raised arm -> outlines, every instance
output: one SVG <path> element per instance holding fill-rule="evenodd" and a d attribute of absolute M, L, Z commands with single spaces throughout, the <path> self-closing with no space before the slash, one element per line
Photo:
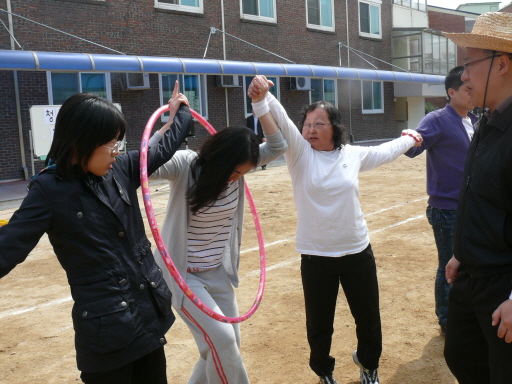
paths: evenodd
<path fill-rule="evenodd" d="M 162 137 L 169 129 L 174 120 L 176 113 L 182 103 L 190 107 L 189 102 L 187 97 L 181 93 L 179 93 L 179 84 L 177 80 L 176 80 L 172 95 L 168 102 L 169 106 L 169 111 L 170 115 L 168 120 L 166 123 L 158 132 Z M 150 143 L 151 145 L 151 140 Z"/>
<path fill-rule="evenodd" d="M 288 116 L 285 110 L 269 91 L 270 87 L 274 85 L 272 81 L 267 80 L 264 76 L 256 76 L 253 80 L 249 88 L 248 93 L 249 97 L 253 100 L 252 106 L 255 113 L 262 122 L 261 118 L 270 111 L 274 120 L 282 132 L 288 144 L 288 150 L 285 155 L 288 162 L 295 163 L 309 143 L 303 138 L 300 132 Z"/>
<path fill-rule="evenodd" d="M 190 111 L 187 98 L 183 95 L 178 93 L 177 85 L 175 85 L 173 95 L 169 101 L 171 115 L 167 123 L 155 134 L 155 138 L 150 140 L 147 158 L 147 172 L 149 175 L 156 171 L 159 167 L 171 159 L 174 154 L 183 142 L 194 123 Z M 117 171 L 125 173 L 133 180 L 139 179 L 140 172 L 139 167 L 140 161 L 140 154 L 138 150 L 134 150 L 122 155 L 117 156 L 115 164 Z"/>

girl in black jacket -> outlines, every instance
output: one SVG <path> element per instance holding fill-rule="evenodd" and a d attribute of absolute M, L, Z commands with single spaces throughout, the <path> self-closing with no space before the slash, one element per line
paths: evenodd
<path fill-rule="evenodd" d="M 72 314 L 77 362 L 84 383 L 167 383 L 164 350 L 165 334 L 176 319 L 171 310 L 171 295 L 153 258 L 150 243 L 146 236 L 136 191 L 140 185 L 138 149 L 119 155 L 119 144 L 125 135 L 126 123 L 122 114 L 112 103 L 93 94 L 83 93 L 71 97 L 61 106 L 56 122 L 53 142 L 48 156 L 47 167 L 32 180 L 26 197 L 7 225 L 0 228 L 0 277 L 4 276 L 18 264 L 24 261 L 44 233 L 47 233 L 56 255 L 66 273 L 74 303 Z M 180 146 L 193 124 L 186 97 L 178 92 L 177 83 L 170 102 L 170 119 L 160 131 L 164 138 L 148 150 L 148 175 L 169 160 Z"/>

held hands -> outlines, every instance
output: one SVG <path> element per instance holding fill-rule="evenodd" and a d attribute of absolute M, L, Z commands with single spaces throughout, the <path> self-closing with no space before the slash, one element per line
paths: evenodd
<path fill-rule="evenodd" d="M 253 103 L 255 103 L 263 100 L 270 87 L 275 84 L 264 76 L 260 75 L 255 76 L 250 85 L 247 94 L 251 98 Z"/>
<path fill-rule="evenodd" d="M 447 264 L 445 268 L 445 275 L 446 279 L 449 284 L 453 284 L 455 278 L 456 278 L 460 264 L 460 263 L 453 255 L 452 257 Z"/>
<path fill-rule="evenodd" d="M 177 80 L 176 80 L 172 95 L 168 102 L 170 115 L 168 120 L 164 126 L 159 130 L 159 134 L 163 135 L 170 127 L 173 122 L 175 115 L 178 110 L 180 105 L 184 104 L 190 107 L 189 102 L 186 96 L 179 92 L 179 84 Z"/>
<path fill-rule="evenodd" d="M 422 145 L 423 139 L 421 135 L 417 132 L 415 130 L 407 129 L 402 131 L 402 136 L 407 135 L 413 137 L 413 138 L 415 141 L 416 142 L 414 146 L 419 147 Z"/>
<path fill-rule="evenodd" d="M 499 324 L 497 335 L 501 338 L 504 338 L 507 343 L 512 343 L 512 300 L 508 299 L 501 304 L 492 315 L 492 326 L 495 326 Z"/>

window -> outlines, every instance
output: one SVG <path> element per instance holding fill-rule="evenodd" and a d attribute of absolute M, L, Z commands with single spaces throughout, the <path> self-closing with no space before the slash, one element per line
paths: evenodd
<path fill-rule="evenodd" d="M 311 78 L 311 83 L 312 91 L 310 91 L 310 103 L 324 100 L 331 103 L 336 107 L 337 106 L 336 87 L 336 81 L 332 79 Z"/>
<path fill-rule="evenodd" d="M 198 13 L 203 13 L 203 0 L 155 0 L 155 7 L 157 8 L 175 10 L 187 12 Z"/>
<path fill-rule="evenodd" d="M 394 4 L 399 5 L 417 10 L 421 11 L 426 12 L 427 8 L 427 1 L 425 0 L 393 0 Z"/>
<path fill-rule="evenodd" d="M 307 0 L 307 27 L 312 28 L 330 31 L 334 31 L 334 23 L 333 0 Z"/>
<path fill-rule="evenodd" d="M 380 113 L 384 112 L 383 98 L 384 100 L 383 91 L 383 82 L 379 81 L 362 81 L 362 112 L 365 114 Z"/>
<path fill-rule="evenodd" d="M 110 74 L 108 73 L 69 73 L 47 72 L 47 76 L 49 93 L 49 103 L 52 105 L 62 105 L 66 99 L 75 94 L 83 92 L 89 92 L 97 94 L 101 97 L 111 101 Z"/>
<path fill-rule="evenodd" d="M 260 21 L 266 21 L 277 22 L 276 13 L 276 0 L 240 0 L 242 12 L 241 17 L 245 19 Z"/>
<path fill-rule="evenodd" d="M 252 100 L 247 96 L 247 92 L 250 84 L 254 77 L 255 76 L 244 76 L 244 83 L 245 105 L 245 117 L 252 115 Z M 280 100 L 279 91 L 279 79 L 276 77 L 266 76 L 268 80 L 271 80 L 274 84 L 274 86 L 270 88 L 269 92 L 273 94 L 276 98 L 276 99 Z"/>
<path fill-rule="evenodd" d="M 178 79 L 180 91 L 182 93 L 188 98 L 191 108 L 202 116 L 207 118 L 207 107 L 206 84 L 206 79 L 205 75 L 189 75 L 167 74 L 160 74 L 160 94 L 161 104 L 163 105 L 167 104 L 169 99 L 171 98 L 175 82 Z M 169 115 L 168 111 L 162 115 L 162 121 L 167 122 Z"/>
<path fill-rule="evenodd" d="M 423 32 L 423 47 L 424 45 L 423 54 L 424 65 L 423 72 L 425 73 L 446 75 L 447 72 L 452 68 L 456 66 L 456 47 L 454 43 L 443 36 L 425 32 Z"/>
<path fill-rule="evenodd" d="M 381 25 L 381 14 L 380 10 L 381 6 L 381 0 L 374 0 L 376 1 L 366 2 L 360 1 L 359 4 L 360 36 L 375 38 L 382 38 Z"/>
<path fill-rule="evenodd" d="M 423 72 L 422 65 L 423 65 L 422 54 L 422 35 L 421 31 L 393 31 L 392 43 L 393 51 L 393 64 L 401 69 L 413 72 L 417 72 L 419 73 Z"/>

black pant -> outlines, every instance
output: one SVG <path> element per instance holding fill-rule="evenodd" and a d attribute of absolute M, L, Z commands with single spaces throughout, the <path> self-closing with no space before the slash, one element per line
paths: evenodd
<path fill-rule="evenodd" d="M 167 384 L 166 369 L 166 359 L 163 346 L 133 362 L 119 368 L 110 371 L 95 373 L 81 372 L 81 378 L 85 384 Z"/>
<path fill-rule="evenodd" d="M 360 253 L 341 257 L 326 257 L 310 255 L 302 255 L 301 271 L 305 302 L 307 335 L 310 348 L 310 367 L 319 376 L 333 373 L 335 360 L 330 353 L 337 296 L 340 282 L 343 289 L 356 324 L 358 359 L 363 366 L 368 369 L 377 369 L 382 349 L 382 337 L 379 304 L 379 295 L 375 261 L 370 244 L 366 249 Z"/>
<path fill-rule="evenodd" d="M 460 384 L 512 384 L 512 345 L 497 336 L 498 326 L 492 326 L 492 315 L 499 305 L 509 298 L 511 287 L 512 273 L 508 272 L 485 278 L 472 278 L 462 265 L 450 291 L 449 298 L 447 331 L 444 352 L 446 361 L 450 369 Z"/>

